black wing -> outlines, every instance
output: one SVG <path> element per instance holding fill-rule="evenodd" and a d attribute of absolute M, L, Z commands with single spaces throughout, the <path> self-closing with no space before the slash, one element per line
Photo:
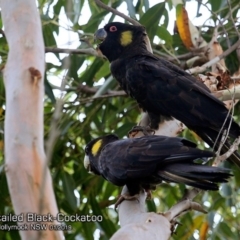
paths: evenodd
<path fill-rule="evenodd" d="M 179 138 L 172 138 L 161 136 L 147 136 L 142 138 L 120 140 L 109 144 L 102 150 L 99 168 L 105 178 L 116 185 L 124 185 L 129 179 L 143 179 L 152 175 L 166 165 L 174 163 L 184 163 L 193 162 L 194 159 L 205 157 L 212 157 L 214 153 L 197 149 L 195 144 L 185 139 Z"/>
<path fill-rule="evenodd" d="M 143 57 L 138 57 L 134 64 L 129 63 L 126 74 L 126 80 L 129 88 L 128 90 L 131 96 L 135 98 L 146 111 L 163 115 L 175 117 L 189 127 L 195 129 L 196 127 L 211 128 L 219 131 L 226 117 L 228 112 L 223 103 L 212 95 L 204 84 L 201 83 L 181 69 L 162 59 L 157 59 L 150 56 L 141 56 Z"/>

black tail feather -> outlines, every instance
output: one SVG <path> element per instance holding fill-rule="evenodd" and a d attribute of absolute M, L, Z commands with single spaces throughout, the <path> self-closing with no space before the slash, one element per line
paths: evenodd
<path fill-rule="evenodd" d="M 229 170 L 228 169 L 209 166 L 202 165 L 194 163 L 190 163 L 186 164 L 182 163 L 177 163 L 173 164 L 171 163 L 162 168 L 161 169 L 158 173 L 161 178 L 166 181 L 169 182 L 181 183 L 205 190 L 218 190 L 218 183 L 222 183 L 227 182 L 227 180 L 231 175 Z"/>

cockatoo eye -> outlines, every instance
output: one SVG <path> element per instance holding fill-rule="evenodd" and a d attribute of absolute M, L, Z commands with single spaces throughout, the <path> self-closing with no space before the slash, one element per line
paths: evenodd
<path fill-rule="evenodd" d="M 109 29 L 110 32 L 114 32 L 117 31 L 117 27 L 115 26 L 111 26 Z"/>

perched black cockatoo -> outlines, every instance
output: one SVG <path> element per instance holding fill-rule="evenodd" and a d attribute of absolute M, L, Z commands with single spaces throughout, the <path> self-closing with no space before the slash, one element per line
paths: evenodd
<path fill-rule="evenodd" d="M 108 181 L 118 186 L 126 185 L 129 191 L 130 197 L 139 193 L 141 189 L 148 191 L 154 188 L 163 181 L 177 183 L 181 183 L 205 190 L 218 190 L 217 183 L 226 182 L 231 175 L 228 169 L 204 165 L 195 162 L 196 159 L 214 157 L 214 152 L 202 150 L 196 148 L 196 144 L 183 138 L 177 137 L 171 137 L 152 135 L 138 138 L 124 139 L 120 140 L 116 135 L 109 135 L 97 138 L 88 143 L 85 150 L 84 166 L 88 171 L 98 175 L 102 175 Z"/>
<path fill-rule="evenodd" d="M 112 22 L 96 32 L 94 36 L 102 42 L 98 46 L 98 50 L 105 55 L 111 64 L 110 68 L 113 75 L 127 94 L 136 100 L 141 108 L 149 114 L 152 128 L 157 128 L 161 116 L 171 119 L 173 117 L 184 123 L 187 127 L 195 132 L 207 143 L 216 150 L 220 143 L 223 131 L 229 129 L 229 136 L 223 147 L 225 153 L 230 146 L 230 137 L 235 139 L 240 136 L 240 127 L 232 118 L 224 104 L 210 93 L 209 89 L 201 82 L 175 65 L 162 58 L 155 56 L 147 50 L 146 36 L 147 36 L 144 26 L 135 26 L 116 22 Z M 236 152 L 228 159 L 235 163 L 240 168 L 240 155 Z"/>

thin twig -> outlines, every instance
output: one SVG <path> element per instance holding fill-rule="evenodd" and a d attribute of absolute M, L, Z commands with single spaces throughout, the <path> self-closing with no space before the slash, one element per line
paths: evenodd
<path fill-rule="evenodd" d="M 220 24 L 215 27 L 219 28 L 219 26 L 220 25 L 222 27 L 223 31 L 226 36 L 226 40 L 228 48 L 232 47 L 231 46 L 227 31 L 226 31 L 225 27 L 223 23 L 225 20 L 220 19 L 217 14 L 210 9 L 207 4 L 202 3 L 202 0 L 200 3 L 200 0 L 196 0 L 202 5 L 207 8 L 210 13 L 216 17 L 217 20 L 218 18 L 219 23 Z"/>
<path fill-rule="evenodd" d="M 232 9 L 231 4 L 229 0 L 227 0 L 229 8 L 229 13 L 232 23 L 237 35 L 238 35 L 239 40 L 240 38 L 240 34 L 236 26 L 235 27 L 235 22 L 233 18 L 233 15 L 232 14 L 234 10 Z"/>
<path fill-rule="evenodd" d="M 109 98 L 123 96 L 127 96 L 127 94 L 123 91 L 116 91 L 115 93 L 107 94 L 102 95 L 95 97 L 84 98 L 80 99 L 80 103 L 82 104 L 92 102 L 99 99 Z"/>
<path fill-rule="evenodd" d="M 184 54 L 178 55 L 175 57 L 170 56 L 166 59 L 168 59 L 168 61 L 172 61 L 176 59 L 177 58 L 179 60 L 185 60 L 190 58 L 193 57 L 201 55 L 202 54 L 197 53 L 193 53 L 195 52 L 193 51 L 189 52 Z"/>
<path fill-rule="evenodd" d="M 110 12 L 112 12 L 112 13 L 121 17 L 127 21 L 133 24 L 133 25 L 140 26 L 142 25 L 137 21 L 129 17 L 115 9 L 113 9 L 113 8 L 106 5 L 104 3 L 99 0 L 94 0 L 97 5 L 102 8 Z"/>
<path fill-rule="evenodd" d="M 172 60 L 176 60 L 178 63 L 179 64 L 180 64 L 180 60 L 172 53 L 164 46 L 164 44 L 161 45 L 162 47 L 165 51 L 166 52 L 174 59 Z"/>
<path fill-rule="evenodd" d="M 238 137 L 231 146 L 227 152 L 220 156 L 219 156 L 214 160 L 213 165 L 213 166 L 217 166 L 228 158 L 237 150 L 238 150 L 239 144 L 240 146 L 240 137 Z"/>
<path fill-rule="evenodd" d="M 95 87 L 91 87 L 87 85 L 80 84 L 77 86 L 77 90 L 80 92 L 82 92 L 90 94 L 95 94 L 98 90 L 100 88 Z"/>
<path fill-rule="evenodd" d="M 221 132 L 223 131 L 222 137 L 217 153 L 217 158 L 219 157 L 221 150 L 223 146 L 227 140 L 227 138 L 228 138 L 232 123 L 233 119 L 234 111 L 234 103 L 236 90 L 235 87 L 235 82 L 234 80 L 233 92 L 231 102 L 232 100 L 232 103 L 227 115 L 221 129 L 220 130 L 216 140 L 214 144 L 214 146 L 217 142 L 218 137 L 219 138 Z M 228 127 L 228 129 L 224 131 L 225 130 L 223 130 L 226 123 L 228 119 L 230 114 L 231 114 L 232 117 L 231 117 Z"/>
<path fill-rule="evenodd" d="M 196 0 L 208 9 L 208 11 L 212 13 L 216 18 L 217 20 L 218 18 L 219 24 L 223 29 L 223 33 L 226 35 L 226 39 L 227 43 L 229 49 L 231 46 L 228 36 L 228 32 L 225 28 L 224 24 L 223 24 L 227 19 L 228 21 L 230 14 L 231 16 L 231 13 L 238 8 L 240 7 L 237 4 L 232 10 L 232 12 L 230 11 L 229 12 L 225 17 L 226 18 L 220 19 L 217 14 L 218 13 L 213 12 L 207 5 L 207 4 L 201 2 L 203 1 L 198 0 Z M 221 9 L 220 11 L 222 11 L 227 8 L 223 8 L 225 9 Z M 218 25 L 217 27 L 219 27 Z"/>
<path fill-rule="evenodd" d="M 95 94 L 97 91 L 98 93 L 99 87 L 90 87 L 87 85 L 80 84 L 77 86 L 77 90 L 80 90 L 78 91 L 86 93 Z M 106 93 L 106 95 L 123 96 L 128 94 L 125 93 L 125 91 L 121 90 L 120 91 L 112 90 L 107 90 Z M 94 98 L 97 96 L 93 97 Z"/>
<path fill-rule="evenodd" d="M 218 149 L 217 154 L 220 154 L 221 150 L 227 139 L 229 135 L 229 133 L 231 126 L 233 118 L 231 116 L 231 120 L 230 120 L 228 128 L 226 132 L 224 132 L 224 127 L 227 122 L 228 119 L 230 114 L 233 116 L 234 110 L 233 106 L 235 105 L 233 104 L 232 104 L 229 110 L 228 109 L 228 113 L 220 130 L 213 146 L 213 150 L 214 149 L 221 134 L 223 132 L 221 141 L 220 142 L 219 148 Z M 232 103 L 234 103 L 235 97 L 235 84 L 234 82 L 233 93 L 231 96 L 231 99 Z M 232 114 L 231 112 L 232 109 Z"/>
<path fill-rule="evenodd" d="M 216 145 L 218 141 L 219 137 L 220 139 L 221 132 L 222 134 L 221 141 L 220 141 L 218 149 L 216 153 L 216 157 L 220 156 L 221 150 L 225 143 L 227 139 L 228 135 L 227 131 L 228 130 L 224 129 L 224 125 L 225 125 L 227 118 L 228 120 L 228 115 L 227 115 L 223 124 L 214 143 L 213 148 L 214 150 Z"/>

